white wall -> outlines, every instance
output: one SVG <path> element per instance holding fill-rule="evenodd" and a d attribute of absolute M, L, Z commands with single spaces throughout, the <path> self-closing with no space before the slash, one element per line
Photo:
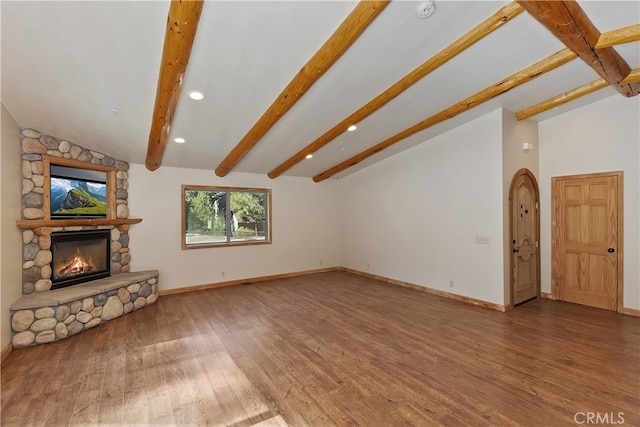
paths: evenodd
<path fill-rule="evenodd" d="M 22 296 L 22 284 L 21 233 L 15 222 L 20 219 L 21 212 L 20 129 L 17 123 L 2 103 L 1 105 L 0 168 L 0 191 L 1 195 L 0 204 L 0 269 L 1 291 L 0 314 L 0 346 L 3 350 L 11 341 L 11 331 L 9 307 Z"/>
<path fill-rule="evenodd" d="M 640 251 L 639 235 L 640 228 L 639 205 L 640 183 L 640 97 L 624 98 L 618 94 L 592 104 L 577 109 L 539 123 L 540 161 L 540 182 L 541 202 L 546 207 L 541 213 L 542 291 L 551 292 L 551 177 L 567 175 L 621 170 L 624 171 L 624 307 L 640 309 L 640 273 L 639 269 Z"/>
<path fill-rule="evenodd" d="M 144 219 L 140 224 L 132 225 L 130 231 L 131 264 L 132 272 L 157 268 L 160 272 L 160 290 L 228 281 L 232 280 L 297 272 L 340 266 L 338 188 L 332 180 L 316 185 L 310 178 L 281 177 L 273 181 L 264 175 L 240 173 L 232 173 L 224 178 L 217 177 L 212 170 L 200 170 L 166 167 L 150 172 L 142 165 L 132 163 L 129 173 L 129 198 L 130 216 Z M 272 188 L 272 245 L 262 245 L 181 250 L 181 184 Z"/>
<path fill-rule="evenodd" d="M 502 111 L 497 110 L 408 150 L 384 160 L 345 178 L 341 183 L 341 216 L 342 226 L 341 245 L 342 265 L 349 268 L 498 304 L 504 304 L 503 227 Z M 476 244 L 474 238 L 479 235 L 490 236 L 490 245 Z M 449 288 L 450 281 L 454 281 L 454 288 Z"/>

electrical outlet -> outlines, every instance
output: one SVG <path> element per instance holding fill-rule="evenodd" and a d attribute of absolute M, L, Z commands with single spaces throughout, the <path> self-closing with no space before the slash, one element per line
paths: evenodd
<path fill-rule="evenodd" d="M 323 260 L 320 260 L 319 263 L 320 266 L 324 265 L 323 264 Z"/>
<path fill-rule="evenodd" d="M 452 279 L 449 283 L 449 287 L 452 288 L 454 288 L 454 282 Z"/>
<path fill-rule="evenodd" d="M 371 264 L 367 263 L 367 270 L 370 270 L 370 265 Z"/>
<path fill-rule="evenodd" d="M 475 237 L 475 240 L 476 244 L 484 244 L 488 245 L 489 243 L 489 236 L 483 235 L 479 235 Z"/>
<path fill-rule="evenodd" d="M 225 273 L 223 270 L 221 273 L 221 277 L 225 277 Z"/>

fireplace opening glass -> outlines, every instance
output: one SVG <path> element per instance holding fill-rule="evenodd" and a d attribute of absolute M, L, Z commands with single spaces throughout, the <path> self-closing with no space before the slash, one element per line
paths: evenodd
<path fill-rule="evenodd" d="M 97 230 L 95 231 L 53 233 L 51 246 L 52 256 L 51 268 L 52 272 L 52 290 L 110 276 L 110 230 Z"/>

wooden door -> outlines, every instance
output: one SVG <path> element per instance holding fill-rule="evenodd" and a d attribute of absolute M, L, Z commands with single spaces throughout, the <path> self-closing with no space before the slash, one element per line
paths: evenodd
<path fill-rule="evenodd" d="M 622 231 L 621 205 L 622 201 L 622 172 L 608 173 L 553 178 L 553 195 L 555 216 L 552 220 L 553 243 L 552 247 L 553 259 L 554 296 L 561 300 L 616 311 L 622 301 L 621 271 Z"/>
<path fill-rule="evenodd" d="M 538 187 L 534 176 L 528 169 L 522 169 L 515 174 L 511 184 L 510 195 L 510 218 L 511 254 L 511 299 L 513 306 L 538 296 L 540 287 L 539 260 L 539 196 Z"/>

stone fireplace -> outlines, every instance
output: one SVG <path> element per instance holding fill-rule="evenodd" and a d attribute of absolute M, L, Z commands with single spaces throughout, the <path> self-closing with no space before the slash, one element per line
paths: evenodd
<path fill-rule="evenodd" d="M 127 220 L 129 216 L 128 201 L 128 163 L 78 145 L 46 135 L 30 129 L 22 129 L 22 183 L 23 239 L 23 295 L 52 290 L 51 251 L 51 233 L 70 233 L 97 230 L 109 230 L 111 234 L 111 259 L 109 269 L 113 276 L 130 270 L 129 240 L 128 231 L 130 224 Z M 49 175 L 51 165 L 60 165 L 106 172 L 110 178 L 107 184 L 110 188 L 109 213 L 109 221 L 51 219 L 49 207 L 50 203 Z"/>
<path fill-rule="evenodd" d="M 62 233 L 51 233 L 51 244 L 52 260 L 50 264 L 52 273 L 51 279 L 52 283 L 51 289 L 57 289 L 110 276 L 110 232 L 106 230 L 89 231 Z"/>
<path fill-rule="evenodd" d="M 21 133 L 22 155 L 22 219 L 17 224 L 22 230 L 22 298 L 11 306 L 12 344 L 14 348 L 50 342 L 65 338 L 155 302 L 158 295 L 157 270 L 130 273 L 129 227 L 142 219 L 129 219 L 128 198 L 128 163 L 64 140 L 41 134 L 35 130 L 22 128 Z M 107 176 L 106 215 L 99 218 L 51 218 L 51 166 L 69 167 L 103 173 Z"/>

